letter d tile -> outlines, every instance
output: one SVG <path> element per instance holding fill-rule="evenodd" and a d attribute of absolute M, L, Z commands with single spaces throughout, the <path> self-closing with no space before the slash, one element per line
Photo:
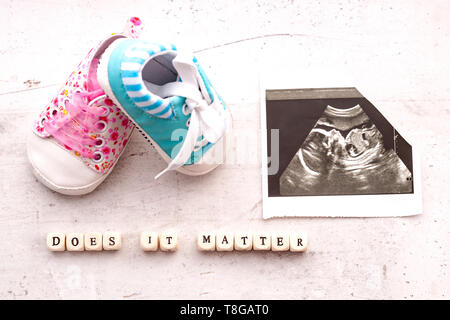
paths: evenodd
<path fill-rule="evenodd" d="M 66 238 L 64 233 L 59 232 L 56 232 L 52 233 L 48 233 L 47 236 L 47 246 L 49 250 L 54 251 L 65 251 L 66 248 L 65 243 Z"/>

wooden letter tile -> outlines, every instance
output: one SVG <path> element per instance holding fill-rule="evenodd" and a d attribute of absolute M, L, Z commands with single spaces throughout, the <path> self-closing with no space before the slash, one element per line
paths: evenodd
<path fill-rule="evenodd" d="M 83 251 L 85 250 L 84 241 L 84 235 L 81 233 L 70 233 L 66 235 L 66 247 L 68 251 Z"/>
<path fill-rule="evenodd" d="M 247 251 L 252 250 L 253 238 L 251 234 L 249 233 L 236 233 L 235 235 L 234 244 L 235 250 L 240 251 Z"/>
<path fill-rule="evenodd" d="M 176 234 L 172 232 L 166 232 L 161 234 L 159 239 L 161 252 L 162 251 L 176 251 L 177 249 L 178 241 L 177 234 Z"/>
<path fill-rule="evenodd" d="M 308 237 L 306 233 L 302 232 L 297 232 L 295 233 L 291 233 L 290 236 L 290 251 L 295 252 L 301 252 L 306 251 L 308 244 Z"/>
<path fill-rule="evenodd" d="M 108 231 L 103 233 L 103 250 L 111 251 L 115 250 L 119 250 L 121 249 L 122 241 L 122 237 L 120 232 Z"/>
<path fill-rule="evenodd" d="M 210 232 L 203 232 L 205 233 L 200 233 L 198 234 L 197 245 L 199 250 L 202 251 L 215 251 L 216 243 L 216 241 L 215 234 Z"/>
<path fill-rule="evenodd" d="M 216 250 L 219 251 L 233 251 L 234 247 L 234 237 L 233 233 L 218 233 L 216 236 Z"/>
<path fill-rule="evenodd" d="M 103 237 L 102 233 L 98 232 L 91 232 L 85 234 L 85 250 L 88 251 L 102 251 L 103 247 L 102 242 Z"/>
<path fill-rule="evenodd" d="M 158 245 L 159 241 L 158 234 L 155 232 L 151 232 L 145 231 L 141 233 L 140 240 L 140 245 L 142 250 L 145 251 L 157 251 L 158 249 Z"/>
<path fill-rule="evenodd" d="M 288 251 L 290 246 L 289 239 L 289 235 L 285 233 L 274 233 L 276 234 L 272 234 L 272 251 Z"/>
<path fill-rule="evenodd" d="M 48 233 L 47 236 L 47 246 L 49 250 L 54 251 L 65 251 L 66 247 L 65 246 L 65 240 L 66 238 L 64 233 L 56 232 L 52 233 Z"/>
<path fill-rule="evenodd" d="M 271 250 L 271 234 L 259 233 L 253 236 L 253 250 L 260 251 L 266 251 Z"/>

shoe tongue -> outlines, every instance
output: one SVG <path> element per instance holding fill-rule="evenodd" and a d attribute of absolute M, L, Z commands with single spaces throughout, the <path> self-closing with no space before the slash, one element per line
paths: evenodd
<path fill-rule="evenodd" d="M 192 58 L 182 54 L 183 53 L 178 53 L 176 57 L 173 59 L 172 63 L 179 76 L 180 77 L 182 82 L 187 83 L 192 85 L 196 85 L 198 84 L 197 79 L 197 70 L 192 60 Z"/>
<path fill-rule="evenodd" d="M 199 99 L 206 100 L 208 104 L 211 103 L 211 98 L 208 93 L 205 84 L 200 76 L 196 66 L 193 61 L 192 56 L 183 55 L 182 53 L 178 53 L 176 57 L 173 59 L 172 63 L 179 76 L 179 80 L 183 83 L 183 86 L 187 89 L 183 92 L 183 96 L 200 101 Z M 190 94 L 192 96 L 187 96 L 186 94 Z"/>

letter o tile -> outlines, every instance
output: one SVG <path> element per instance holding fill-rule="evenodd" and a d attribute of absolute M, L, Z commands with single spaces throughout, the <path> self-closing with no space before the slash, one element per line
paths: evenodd
<path fill-rule="evenodd" d="M 66 235 L 66 243 L 67 251 L 83 251 L 85 250 L 84 241 L 84 235 L 81 233 L 70 233 Z"/>

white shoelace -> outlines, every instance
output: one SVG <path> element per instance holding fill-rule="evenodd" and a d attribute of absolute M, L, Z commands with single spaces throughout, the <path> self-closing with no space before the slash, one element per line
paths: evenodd
<path fill-rule="evenodd" d="M 177 70 L 183 82 L 173 82 L 160 87 L 160 91 L 164 91 L 166 96 L 181 96 L 186 98 L 186 104 L 191 115 L 188 129 L 182 145 L 178 153 L 169 164 L 167 168 L 155 176 L 155 180 L 168 171 L 177 169 L 186 163 L 195 149 L 198 139 L 202 137 L 211 143 L 216 143 L 224 134 L 226 130 L 226 120 L 221 113 L 208 103 L 200 90 L 199 77 L 197 69 L 191 59 L 179 55 L 173 60 L 173 64 Z"/>

